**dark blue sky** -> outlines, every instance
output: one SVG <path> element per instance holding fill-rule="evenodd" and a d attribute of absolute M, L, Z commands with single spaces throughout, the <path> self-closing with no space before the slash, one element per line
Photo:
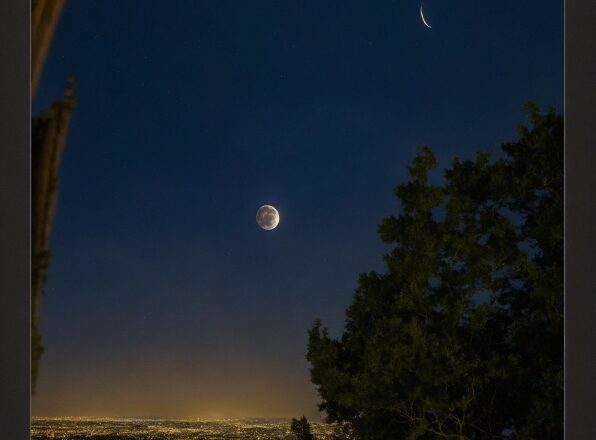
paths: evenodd
<path fill-rule="evenodd" d="M 383 245 L 375 233 L 381 218 L 399 210 L 392 188 L 406 179 L 406 168 L 420 145 L 428 144 L 446 166 L 454 155 L 470 158 L 476 150 L 496 150 L 502 142 L 515 139 L 515 126 L 525 120 L 522 102 L 531 99 L 542 107 L 552 104 L 563 110 L 563 0 L 481 2 L 476 0 L 425 0 L 425 14 L 433 29 L 426 29 L 419 18 L 419 1 L 147 1 L 67 1 L 66 5 L 51 47 L 33 110 L 38 111 L 62 94 L 67 75 L 75 75 L 77 100 L 61 168 L 59 201 L 53 234 L 51 270 L 41 316 L 45 350 L 33 409 L 36 415 L 154 415 L 180 417 L 263 416 L 316 416 L 316 394 L 308 379 L 305 330 L 319 317 L 338 334 L 360 272 L 382 268 Z M 256 227 L 255 212 L 265 202 L 279 208 L 281 225 L 270 233 Z"/>

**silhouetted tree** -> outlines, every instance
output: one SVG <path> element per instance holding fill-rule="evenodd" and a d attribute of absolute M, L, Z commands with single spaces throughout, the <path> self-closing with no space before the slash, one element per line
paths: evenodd
<path fill-rule="evenodd" d="M 40 360 L 43 350 L 39 321 L 40 307 L 50 260 L 50 239 L 57 195 L 57 181 L 61 156 L 64 146 L 75 101 L 73 94 L 73 80 L 69 79 L 66 89 L 64 99 L 52 103 L 49 109 L 32 118 L 31 139 L 31 290 L 30 294 L 31 310 L 31 392 L 35 392 Z M 64 5 L 64 0 L 32 0 L 31 6 L 31 93 L 33 98 L 38 85 L 45 59 L 58 21 Z"/>
<path fill-rule="evenodd" d="M 315 440 L 315 436 L 311 432 L 311 428 L 309 423 L 304 415 L 300 420 L 292 418 L 290 429 L 292 434 L 294 435 L 296 440 Z"/>
<path fill-rule="evenodd" d="M 563 118 L 552 109 L 543 115 L 533 104 L 528 104 L 532 128 L 520 127 L 517 142 L 503 144 L 501 158 L 493 159 L 489 153 L 478 153 L 474 160 L 455 159 L 441 186 L 429 183 L 428 174 L 437 164 L 431 150 L 424 146 L 409 169 L 411 180 L 395 188 L 402 207 L 400 215 L 383 219 L 378 234 L 394 248 L 385 256 L 386 272 L 361 274 L 341 339 L 332 339 L 318 320 L 310 330 L 307 357 L 311 365 L 311 378 L 322 399 L 320 409 L 326 412 L 328 422 L 348 422 L 361 439 L 563 439 Z"/>

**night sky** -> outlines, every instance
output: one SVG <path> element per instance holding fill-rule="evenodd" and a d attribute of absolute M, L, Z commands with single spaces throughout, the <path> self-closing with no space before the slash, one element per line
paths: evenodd
<path fill-rule="evenodd" d="M 320 417 L 305 358 L 307 329 L 318 317 L 338 335 L 360 271 L 383 270 L 382 257 L 387 250 L 375 232 L 380 219 L 400 209 L 392 189 L 407 178 L 406 169 L 421 144 L 429 144 L 445 167 L 454 155 L 469 158 L 478 150 L 497 150 L 501 142 L 515 139 L 515 125 L 525 121 L 523 101 L 532 100 L 542 107 L 553 104 L 563 111 L 563 0 L 426 0 L 423 7 L 433 30 L 422 25 L 418 1 L 244 1 L 67 1 L 50 49 L 34 106 L 35 114 L 62 95 L 67 75 L 74 74 L 77 102 L 60 171 L 59 198 L 53 233 L 51 267 L 41 317 L 45 349 L 33 409 L 34 415 L 205 417 L 294 416 Z M 262 231 L 255 222 L 256 210 L 265 203 L 277 207 L 282 220 L 274 231 Z"/>

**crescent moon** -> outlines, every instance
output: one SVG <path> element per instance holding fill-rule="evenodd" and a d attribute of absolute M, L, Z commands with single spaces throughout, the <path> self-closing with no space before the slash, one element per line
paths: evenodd
<path fill-rule="evenodd" d="M 420 10 L 420 15 L 423 22 L 425 26 L 426 26 L 430 29 L 432 29 L 431 25 L 427 22 L 424 16 L 423 11 L 423 7 L 421 3 Z"/>

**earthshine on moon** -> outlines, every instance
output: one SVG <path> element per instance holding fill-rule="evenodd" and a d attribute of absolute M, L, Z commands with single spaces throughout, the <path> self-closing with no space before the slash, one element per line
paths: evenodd
<path fill-rule="evenodd" d="M 258 210 L 256 216 L 256 220 L 258 224 L 262 229 L 269 230 L 276 228 L 279 223 L 280 218 L 277 209 L 270 205 L 262 205 Z"/>

